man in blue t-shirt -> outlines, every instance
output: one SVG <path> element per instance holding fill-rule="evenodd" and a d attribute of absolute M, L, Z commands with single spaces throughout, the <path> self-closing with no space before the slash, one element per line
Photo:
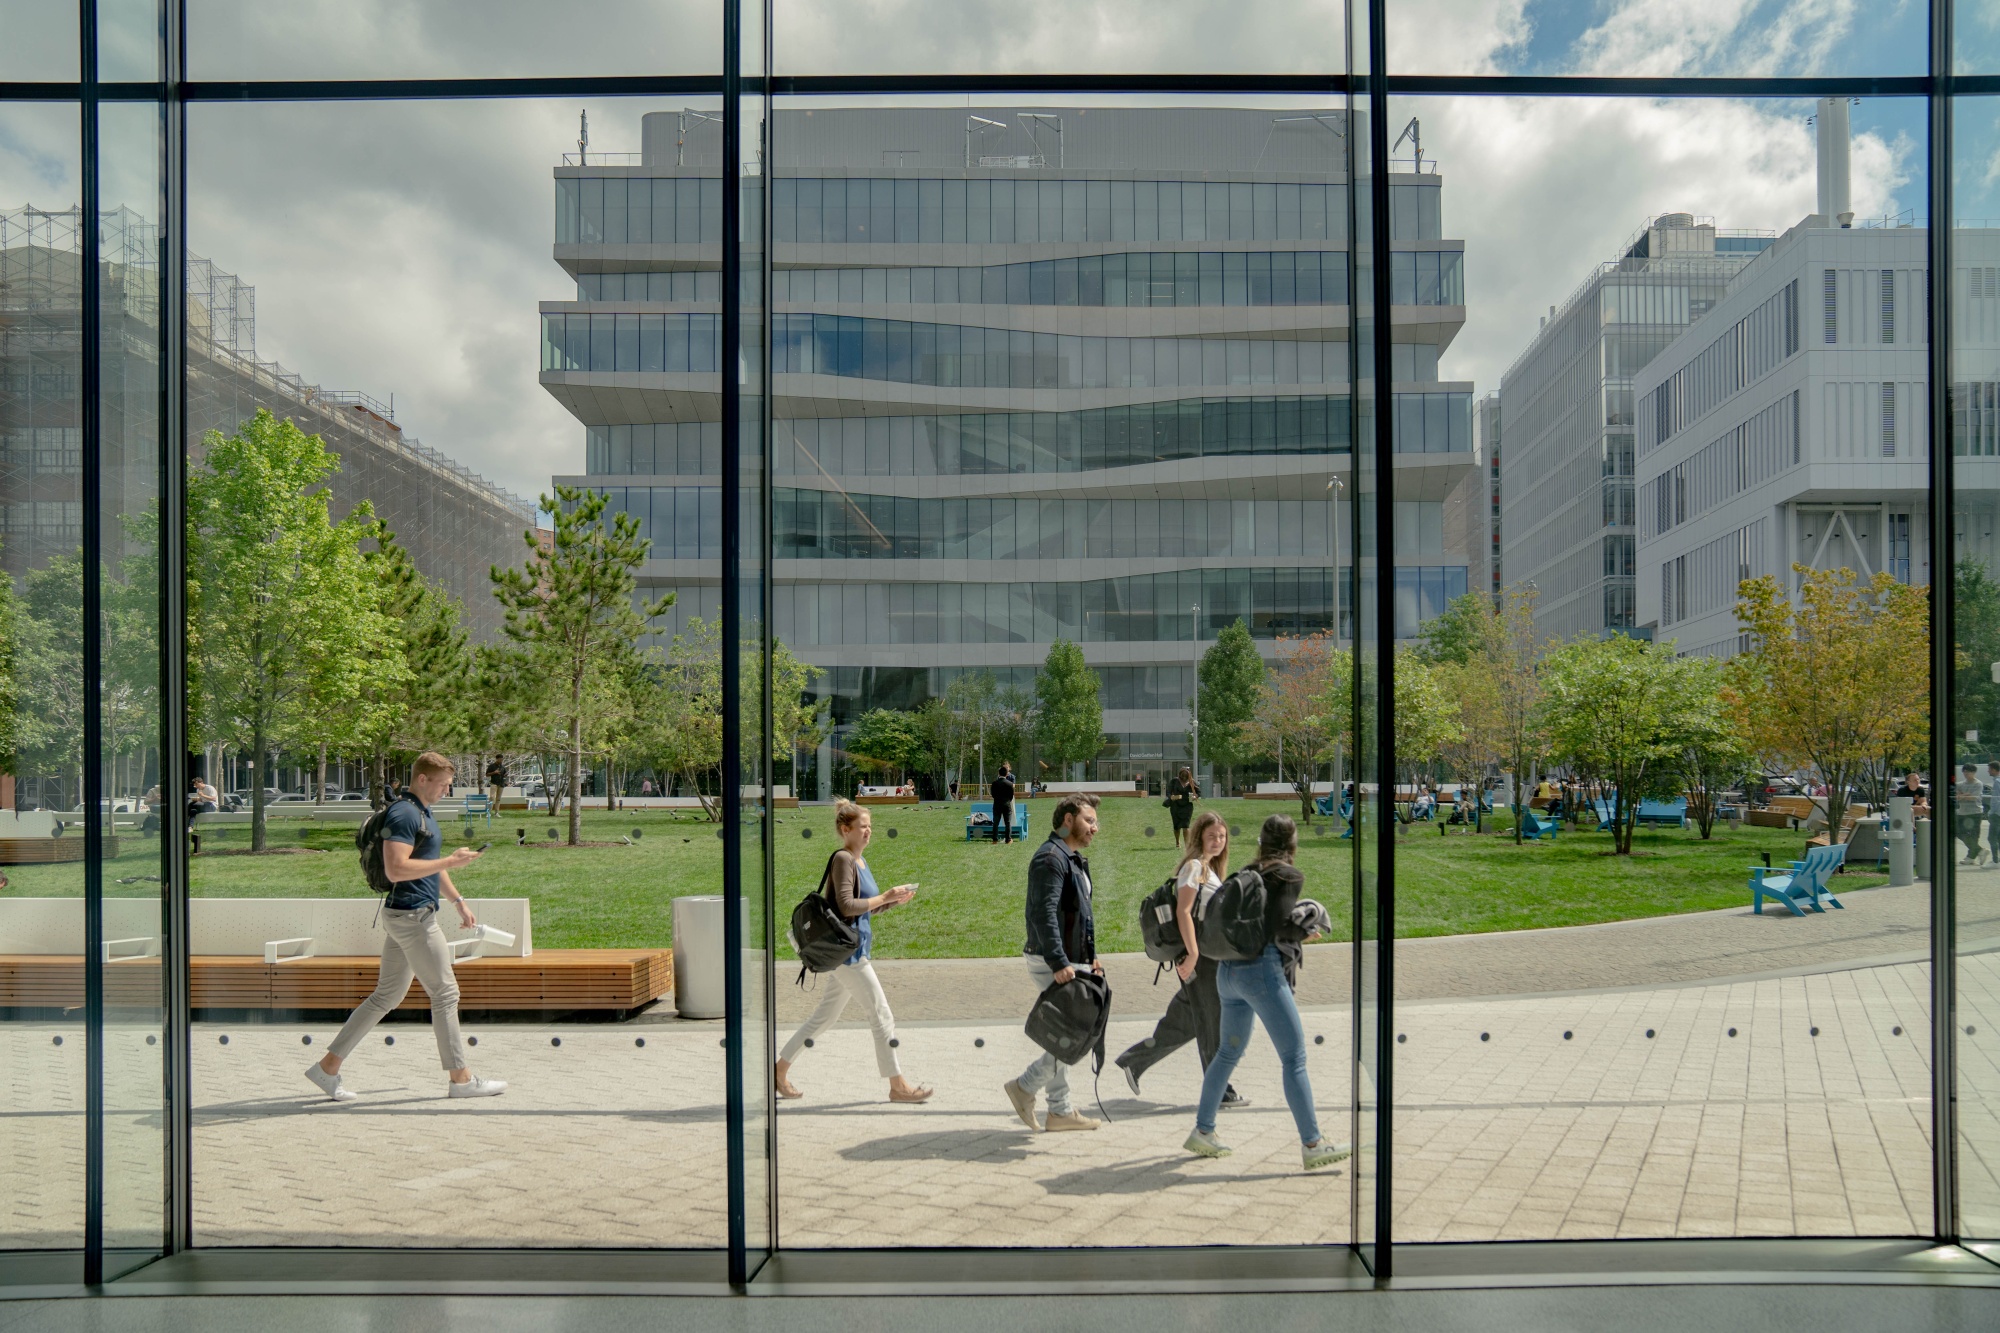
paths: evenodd
<path fill-rule="evenodd" d="M 433 751 L 417 757 L 408 789 L 388 810 L 383 827 L 383 866 L 393 885 L 382 912 L 385 935 L 377 987 L 342 1026 L 322 1061 L 307 1068 L 306 1077 L 335 1101 L 352 1101 L 357 1095 L 344 1088 L 339 1074 L 343 1060 L 379 1021 L 402 1002 L 413 979 L 421 982 L 429 998 L 434 1032 L 443 1068 L 449 1073 L 449 1097 L 457 1098 L 494 1096 L 506 1090 L 504 1081 L 474 1077 L 467 1066 L 466 1051 L 458 1020 L 458 995 L 449 943 L 436 919 L 441 897 L 452 901 L 466 929 L 477 924 L 474 914 L 452 882 L 450 871 L 473 861 L 481 854 L 468 846 L 441 857 L 442 834 L 430 807 L 449 790 L 455 769 L 449 760 Z"/>

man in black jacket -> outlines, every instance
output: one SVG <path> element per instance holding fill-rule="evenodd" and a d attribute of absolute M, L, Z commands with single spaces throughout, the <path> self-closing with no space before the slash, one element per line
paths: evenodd
<path fill-rule="evenodd" d="M 1016 787 L 1009 764 L 1003 761 L 998 774 L 990 785 L 994 824 L 993 839 L 994 844 L 1013 841 L 1014 812 L 1013 805 Z"/>
<path fill-rule="evenodd" d="M 1096 961 L 1089 867 L 1083 853 L 1097 834 L 1097 796 L 1081 793 L 1065 796 L 1054 809 L 1052 834 L 1030 861 L 1025 913 L 1026 935 L 1024 959 L 1037 995 L 1053 984 L 1068 984 L 1083 966 L 1102 976 L 1102 964 Z M 1045 1051 L 1017 1078 L 1002 1086 L 1017 1115 L 1030 1129 L 1050 1132 L 1096 1130 L 1100 1122 L 1073 1111 L 1065 1066 Z M 1045 1122 L 1038 1123 L 1035 1112 L 1036 1094 L 1045 1089 L 1048 1103 Z"/>

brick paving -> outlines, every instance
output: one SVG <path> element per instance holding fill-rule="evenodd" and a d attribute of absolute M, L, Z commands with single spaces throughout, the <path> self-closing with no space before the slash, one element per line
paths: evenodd
<path fill-rule="evenodd" d="M 1396 1143 L 1399 1233 L 1405 1240 L 1924 1233 L 1930 1213 L 1928 969 L 1906 957 L 1923 948 L 1921 890 L 1852 894 L 1847 912 L 1800 920 L 1718 913 L 1607 927 L 1401 944 Z M 202 1244 L 717 1246 L 724 1236 L 721 1026 L 652 1015 L 627 1024 L 479 1025 L 475 1068 L 514 1084 L 499 1100 L 448 1102 L 425 1027 L 390 1024 L 348 1066 L 361 1105 L 316 1103 L 300 1074 L 334 1024 L 200 1025 L 195 1038 L 197 1227 Z M 1014 1120 L 998 1089 L 1033 1054 L 1018 1025 L 1030 995 L 1018 961 L 884 964 L 909 1073 L 940 1088 L 928 1107 L 887 1106 L 864 1028 L 833 1030 L 793 1071 L 808 1098 L 779 1108 L 782 1242 L 791 1246 L 1341 1242 L 1350 1234 L 1349 1168 L 1304 1176 L 1268 1040 L 1256 1038 L 1236 1080 L 1255 1105 L 1221 1120 L 1235 1156 L 1211 1163 L 1181 1154 L 1199 1078 L 1191 1050 L 1160 1065 L 1137 1102 L 1111 1070 L 1100 1088 L 1114 1123 L 1090 1134 L 1031 1135 Z M 81 1212 L 81 1024 L 15 1023 L 0 1028 L 0 1245 L 74 1244 Z M 1968 1232 L 2000 1235 L 2000 953 L 1972 953 L 1961 960 L 1962 1194 Z M 1324 1131 L 1348 1138 L 1350 1014 L 1344 949 L 1315 949 L 1303 986 L 1315 1094 Z M 157 1197 L 158 1115 L 115 1113 L 110 1146 L 114 1192 L 138 1228 Z M 112 1106 L 143 1107 L 158 1061 L 139 1030 L 113 1030 Z M 1113 961 L 1121 1014 L 1113 1047 L 1138 1038 L 1165 995 L 1130 958 Z M 1961 942 L 1971 948 L 1993 935 L 1991 889 L 1962 894 Z M 781 1032 L 808 1001 L 781 985 Z"/>

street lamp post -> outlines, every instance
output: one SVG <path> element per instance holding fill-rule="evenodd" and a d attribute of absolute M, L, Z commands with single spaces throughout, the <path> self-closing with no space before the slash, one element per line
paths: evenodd
<path fill-rule="evenodd" d="M 1200 607 L 1198 602 L 1191 607 L 1192 617 L 1191 628 L 1193 681 L 1190 731 L 1191 737 L 1192 776 L 1194 784 L 1199 788 L 1201 776 L 1199 758 L 1199 622 Z"/>

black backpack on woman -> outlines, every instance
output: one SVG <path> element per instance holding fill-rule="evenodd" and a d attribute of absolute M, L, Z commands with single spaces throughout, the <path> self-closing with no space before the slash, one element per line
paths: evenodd
<path fill-rule="evenodd" d="M 843 964 L 861 944 L 858 927 L 840 912 L 829 881 L 836 851 L 828 860 L 818 887 L 797 904 L 791 916 L 789 939 L 803 966 L 797 983 L 803 985 L 806 972 L 819 973 L 828 972 Z"/>
<path fill-rule="evenodd" d="M 1248 865 L 1229 876 L 1204 904 L 1198 904 L 1197 942 L 1202 956 L 1217 961 L 1249 961 L 1258 958 L 1271 941 L 1267 921 L 1268 894 L 1262 875 L 1256 868 Z"/>

